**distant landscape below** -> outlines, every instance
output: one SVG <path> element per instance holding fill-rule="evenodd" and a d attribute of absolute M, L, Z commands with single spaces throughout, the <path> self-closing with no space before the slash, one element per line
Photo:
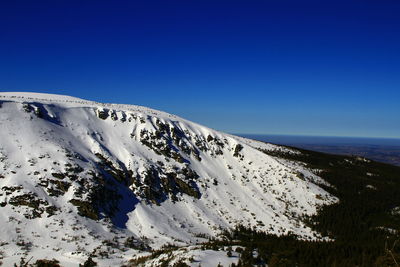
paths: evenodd
<path fill-rule="evenodd" d="M 240 136 L 261 141 L 268 142 L 276 144 L 292 146 L 311 150 L 334 154 L 353 155 L 362 156 L 374 160 L 395 165 L 400 166 L 400 139 L 378 138 L 365 138 L 343 137 L 303 136 L 277 135 L 264 135 L 242 134 L 237 134 Z"/>

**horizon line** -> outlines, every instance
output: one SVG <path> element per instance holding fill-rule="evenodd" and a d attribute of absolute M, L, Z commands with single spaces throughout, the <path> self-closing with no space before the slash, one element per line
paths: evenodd
<path fill-rule="evenodd" d="M 245 135 L 254 136 L 279 136 L 298 137 L 318 137 L 337 138 L 351 138 L 370 139 L 391 139 L 400 140 L 400 137 L 392 137 L 372 136 L 356 136 L 336 135 L 338 136 L 332 135 L 326 135 L 320 134 L 322 135 L 312 134 L 286 134 L 266 133 L 229 133 L 231 134 L 241 136 Z"/>

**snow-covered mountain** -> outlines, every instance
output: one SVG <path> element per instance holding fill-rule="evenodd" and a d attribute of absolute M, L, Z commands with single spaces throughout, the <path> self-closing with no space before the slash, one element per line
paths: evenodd
<path fill-rule="evenodd" d="M 319 206 L 333 203 L 338 200 L 326 192 L 318 185 L 327 184 L 312 171 L 298 163 L 272 157 L 263 152 L 281 150 L 290 153 L 300 153 L 283 147 L 250 140 L 216 131 L 167 113 L 139 106 L 97 103 L 65 96 L 29 93 L 0 93 L 0 259 L 6 267 L 20 261 L 20 257 L 37 259 L 52 258 L 59 260 L 62 266 L 76 266 L 92 254 L 101 266 L 119 265 L 151 248 L 156 249 L 164 245 L 193 246 L 219 234 L 223 230 L 239 225 L 244 225 L 279 235 L 292 232 L 305 238 L 323 238 L 302 223 L 301 216 L 314 214 Z"/>

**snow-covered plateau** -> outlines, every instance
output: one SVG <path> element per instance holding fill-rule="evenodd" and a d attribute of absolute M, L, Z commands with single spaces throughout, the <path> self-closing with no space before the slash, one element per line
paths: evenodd
<path fill-rule="evenodd" d="M 22 258 L 34 262 L 39 259 L 57 259 L 61 266 L 78 266 L 90 256 L 101 266 L 121 266 L 131 259 L 167 245 L 174 245 L 187 249 L 194 248 L 211 237 L 217 238 L 222 231 L 240 225 L 279 235 L 293 233 L 305 239 L 319 239 L 324 238 L 303 223 L 302 216 L 314 214 L 321 205 L 328 205 L 338 201 L 318 185 L 327 183 L 310 170 L 298 163 L 269 156 L 265 151 L 285 151 L 289 153 L 301 153 L 283 147 L 242 138 L 216 131 L 170 114 L 140 106 L 97 103 L 67 96 L 29 93 L 0 93 L 0 260 L 4 266 L 11 266 Z M 190 255 L 197 258 L 195 266 L 216 266 L 220 261 L 227 263 L 218 252 L 195 250 Z"/>

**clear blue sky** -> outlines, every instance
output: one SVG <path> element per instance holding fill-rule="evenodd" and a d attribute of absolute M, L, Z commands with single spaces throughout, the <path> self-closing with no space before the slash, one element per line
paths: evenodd
<path fill-rule="evenodd" d="M 173 113 L 216 129 L 236 133 L 324 135 L 335 136 L 400 137 L 400 0 L 297 1 L 207 0 L 190 1 L 62 1 L 31 1 L 5 0 L 0 2 L 0 91 L 31 91 L 71 95 L 97 101 L 143 105 Z"/>

